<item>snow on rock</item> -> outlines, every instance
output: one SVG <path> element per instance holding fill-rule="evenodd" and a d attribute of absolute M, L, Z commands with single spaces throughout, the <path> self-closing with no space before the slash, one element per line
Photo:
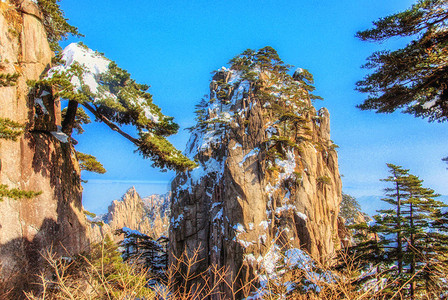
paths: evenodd
<path fill-rule="evenodd" d="M 200 258 L 209 263 L 228 267 L 234 275 L 241 267 L 240 262 L 245 261 L 257 276 L 261 287 L 269 280 L 278 278 L 295 267 L 304 267 L 309 260 L 302 251 L 306 251 L 317 257 L 324 257 L 332 252 L 338 239 L 332 234 L 337 231 L 334 215 L 338 213 L 340 194 L 340 181 L 337 163 L 337 153 L 329 147 L 329 133 L 325 135 L 325 128 L 314 117 L 319 115 L 304 92 L 292 95 L 291 91 L 301 90 L 300 83 L 290 76 L 279 76 L 273 72 L 251 69 L 250 74 L 222 67 L 214 75 L 210 84 L 210 101 L 202 101 L 198 107 L 198 124 L 191 129 L 191 135 L 185 151 L 186 156 L 197 161 L 199 166 L 195 169 L 178 175 L 173 182 L 173 194 L 172 211 L 175 216 L 180 216 L 188 206 L 189 212 L 184 226 L 178 226 L 174 221 L 170 231 L 170 240 L 175 256 L 181 255 L 186 247 L 195 248 L 199 243 L 206 248 Z M 300 117 L 306 125 L 292 132 L 284 121 L 291 113 Z M 322 194 L 315 179 L 326 173 L 333 181 Z M 298 220 L 297 216 L 306 223 L 302 233 L 292 222 Z M 292 290 L 295 284 L 286 280 L 283 284 L 286 291 Z M 276 245 L 275 241 L 280 238 L 286 244 Z M 301 251 L 300 240 L 308 242 Z M 260 97 L 259 91 L 270 93 L 270 97 L 264 94 Z M 200 269 L 206 270 L 205 263 Z M 298 69 L 298 73 L 307 71 Z M 263 291 L 259 290 L 259 295 L 263 295 Z M 312 215 L 312 222 L 307 219 Z"/>
<path fill-rule="evenodd" d="M 62 132 L 60 126 L 58 126 L 57 129 L 57 131 L 52 131 L 51 134 L 57 139 L 61 142 L 63 143 L 67 143 L 69 140 L 69 136 Z"/>
<path fill-rule="evenodd" d="M 291 210 L 295 210 L 295 206 L 290 204 L 287 204 L 280 207 L 277 207 L 275 211 L 278 215 L 285 211 Z"/>
<path fill-rule="evenodd" d="M 180 221 L 184 219 L 184 215 L 182 214 L 181 214 L 177 216 L 177 218 L 172 217 L 170 220 L 170 225 L 174 227 L 175 228 L 176 228 L 180 225 Z"/>
<path fill-rule="evenodd" d="M 280 253 L 280 249 L 275 243 L 269 250 L 262 258 L 261 262 L 261 266 L 265 273 L 269 278 L 276 278 L 278 274 L 277 269 L 280 265 L 278 264 L 282 257 Z"/>
<path fill-rule="evenodd" d="M 286 160 L 282 160 L 277 158 L 275 161 L 276 165 L 282 168 L 283 168 L 283 172 L 280 175 L 279 179 L 282 180 L 291 175 L 294 171 L 296 166 L 295 155 L 293 150 L 289 148 L 286 154 Z"/>
<path fill-rule="evenodd" d="M 300 212 L 296 212 L 296 215 L 305 221 L 309 218 L 305 215 L 305 214 Z"/>
<path fill-rule="evenodd" d="M 233 146 L 232 150 L 236 150 L 238 148 L 242 148 L 241 144 L 237 143 L 235 143 L 234 148 Z"/>
<path fill-rule="evenodd" d="M 49 113 L 46 107 L 43 102 L 42 98 L 35 98 L 34 100 L 35 104 L 39 105 L 39 106 L 42 110 L 44 114 L 48 114 Z"/>
<path fill-rule="evenodd" d="M 233 226 L 233 229 L 237 230 L 235 231 L 241 233 L 246 232 L 243 225 L 239 223 L 237 223 L 237 224 Z"/>
<path fill-rule="evenodd" d="M 67 143 L 68 142 L 68 138 L 69 138 L 65 133 L 58 131 L 52 131 L 51 134 L 57 139 L 61 142 L 63 143 Z"/>
<path fill-rule="evenodd" d="M 40 97 L 45 97 L 43 96 L 51 95 L 49 92 L 44 90 L 43 92 L 42 90 L 42 94 L 41 92 Z"/>
<path fill-rule="evenodd" d="M 215 222 L 217 220 L 221 220 L 223 216 L 223 209 L 221 208 L 213 218 L 213 222 Z"/>
<path fill-rule="evenodd" d="M 259 148 L 255 148 L 253 149 L 248 153 L 244 156 L 242 160 L 239 164 L 240 167 L 244 167 L 243 166 L 245 162 L 248 158 L 253 156 L 258 155 L 259 151 L 260 151 Z"/>
<path fill-rule="evenodd" d="M 265 230 L 268 229 L 269 225 L 271 221 L 269 220 L 270 221 L 263 220 L 265 221 L 261 221 L 259 225 L 260 226 Z"/>

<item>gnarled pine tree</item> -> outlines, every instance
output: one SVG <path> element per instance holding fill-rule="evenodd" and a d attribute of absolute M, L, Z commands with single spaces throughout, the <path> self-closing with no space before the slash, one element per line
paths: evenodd
<path fill-rule="evenodd" d="M 147 92 L 148 86 L 136 83 L 130 76 L 128 72 L 118 67 L 116 63 L 106 58 L 100 53 L 91 50 L 81 43 L 68 45 L 62 53 L 61 60 L 59 64 L 49 70 L 46 77 L 37 84 L 43 88 L 51 86 L 56 92 L 53 96 L 68 100 L 68 106 L 64 111 L 61 132 L 70 137 L 74 128 L 79 132 L 83 131 L 81 125 L 90 121 L 84 109 L 94 115 L 97 121 L 103 122 L 111 129 L 117 132 L 137 146 L 137 150 L 145 157 L 151 158 L 155 167 L 174 169 L 183 171 L 195 167 L 195 163 L 184 156 L 165 138 L 177 132 L 179 126 L 173 122 L 173 118 L 163 115 L 159 107 L 152 103 L 152 95 Z M 120 125 L 132 125 L 138 130 L 138 138 L 124 131 Z"/>

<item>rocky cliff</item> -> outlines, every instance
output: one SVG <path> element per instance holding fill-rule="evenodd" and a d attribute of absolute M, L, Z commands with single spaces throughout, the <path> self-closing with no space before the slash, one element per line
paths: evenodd
<path fill-rule="evenodd" d="M 276 257 L 288 250 L 299 249 L 324 262 L 339 246 L 337 219 L 341 197 L 341 183 L 335 146 L 330 139 L 329 113 L 324 107 L 317 112 L 311 103 L 312 77 L 306 70 L 297 69 L 293 76 L 288 75 L 286 67 L 272 48 L 267 47 L 256 52 L 250 50 L 233 59 L 230 69 L 222 68 L 215 72 L 210 87 L 210 100 L 204 100 L 198 105 L 196 126 L 191 129 L 191 136 L 185 153 L 200 164 L 192 171 L 178 174 L 172 184 L 172 193 L 170 233 L 171 263 L 186 250 L 190 255 L 196 249 L 200 249 L 198 261 L 193 270 L 199 273 L 211 265 L 230 267 L 229 277 L 232 281 L 236 275 L 247 280 L 252 274 L 260 271 L 271 273 L 276 269 Z"/>
<path fill-rule="evenodd" d="M 126 192 L 120 200 L 114 200 L 108 208 L 108 213 L 95 218 L 91 228 L 91 241 L 99 241 L 107 234 L 114 238 L 117 242 L 123 239 L 122 237 L 114 235 L 115 231 L 124 227 L 132 229 L 156 239 L 163 235 L 167 237 L 168 233 L 169 201 L 171 193 L 163 195 L 152 195 L 142 199 L 133 186 Z M 102 225 L 98 225 L 98 221 L 102 221 Z"/>
<path fill-rule="evenodd" d="M 0 1 L 0 71 L 3 79 L 12 76 L 16 80 L 6 80 L 0 84 L 0 117 L 25 125 L 24 133 L 15 141 L 0 138 L 0 183 L 11 189 L 15 188 L 23 190 L 41 192 L 41 194 L 31 199 L 23 199 L 15 200 L 4 196 L 0 204 L 0 251 L 1 279 L 8 281 L 10 286 L 19 291 L 28 289 L 29 282 L 38 282 L 32 275 L 41 270 L 44 261 L 41 255 L 47 248 L 61 255 L 74 254 L 86 248 L 86 222 L 81 203 L 81 188 L 78 164 L 72 146 L 57 139 L 51 132 L 55 133 L 60 122 L 60 103 L 51 97 L 51 91 L 36 91 L 27 86 L 27 81 L 38 80 L 43 72 L 50 66 L 53 53 L 50 49 L 42 21 L 43 16 L 35 2 L 26 1 Z M 10 296 L 17 300 L 20 296 L 14 296 Z"/>

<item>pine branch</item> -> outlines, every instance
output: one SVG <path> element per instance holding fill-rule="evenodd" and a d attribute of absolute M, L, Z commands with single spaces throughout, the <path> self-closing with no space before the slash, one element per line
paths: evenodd
<path fill-rule="evenodd" d="M 117 125 L 112 122 L 102 114 L 101 114 L 87 102 L 82 103 L 82 105 L 93 114 L 99 120 L 105 123 L 108 127 L 114 131 L 118 132 L 121 135 L 136 145 L 139 146 L 140 144 L 139 140 L 131 136 L 125 132 L 120 129 Z"/>

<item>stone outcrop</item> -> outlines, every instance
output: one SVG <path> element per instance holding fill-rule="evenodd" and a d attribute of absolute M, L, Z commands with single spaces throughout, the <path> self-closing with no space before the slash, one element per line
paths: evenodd
<path fill-rule="evenodd" d="M 30 282 L 37 282 L 37 278 L 31 275 L 41 271 L 44 261 L 41 254 L 47 249 L 65 256 L 85 250 L 88 245 L 86 235 L 87 227 L 81 201 L 82 190 L 80 183 L 80 172 L 73 148 L 69 143 L 63 143 L 54 137 L 47 129 L 55 130 L 60 120 L 60 110 L 57 102 L 47 93 L 36 91 L 39 95 L 31 94 L 27 81 L 40 79 L 44 71 L 50 66 L 53 53 L 50 49 L 42 22 L 42 15 L 37 5 L 29 0 L 12 3 L 8 1 L 0 1 L 0 74 L 18 74 L 17 82 L 0 87 L 0 118 L 8 118 L 26 126 L 23 134 L 15 141 L 0 139 L 0 184 L 4 184 L 11 188 L 41 192 L 39 196 L 32 199 L 13 200 L 5 197 L 0 203 L 0 250 L 1 280 L 7 280 L 9 285 L 15 289 L 10 294 L 11 299 L 18 299 L 24 295 L 20 292 L 29 288 Z M 45 117 L 39 121 L 39 105 L 35 106 L 35 99 L 39 96 L 44 96 L 48 111 Z M 20 295 L 14 295 L 15 290 Z"/>
<path fill-rule="evenodd" d="M 133 186 L 126 192 L 120 200 L 114 200 L 108 208 L 108 212 L 106 214 L 96 217 L 91 227 L 91 241 L 100 241 L 106 235 L 108 235 L 118 242 L 122 240 L 122 236 L 115 235 L 116 230 L 126 227 L 152 237 L 156 239 L 162 235 L 167 235 L 168 231 L 168 222 L 169 212 L 168 207 L 171 192 L 164 195 L 152 195 L 142 199 Z M 101 221 L 101 226 L 97 223 Z"/>
<path fill-rule="evenodd" d="M 191 255 L 195 249 L 200 249 L 197 263 L 192 270 L 196 272 L 204 271 L 209 265 L 228 266 L 231 281 L 237 275 L 246 280 L 255 272 L 273 272 L 272 259 L 275 253 L 298 248 L 324 263 L 340 245 L 338 234 L 338 215 L 341 198 L 341 183 L 335 146 L 330 139 L 329 113 L 324 107 L 317 112 L 312 104 L 299 68 L 293 77 L 284 73 L 261 69 L 256 63 L 249 71 L 239 70 L 237 66 L 230 69 L 222 68 L 216 72 L 210 85 L 210 101 L 200 103 L 198 111 L 198 123 L 193 129 L 186 151 L 190 159 L 196 159 L 200 167 L 185 173 L 179 173 L 172 183 L 172 193 L 170 233 L 171 263 L 185 250 Z"/>

